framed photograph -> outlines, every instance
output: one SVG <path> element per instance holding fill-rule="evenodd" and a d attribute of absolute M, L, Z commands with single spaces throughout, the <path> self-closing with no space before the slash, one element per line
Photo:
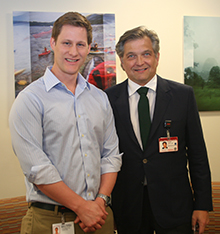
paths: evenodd
<path fill-rule="evenodd" d="M 15 98 L 19 92 L 29 84 L 43 75 L 47 66 L 53 66 L 54 54 L 50 47 L 50 39 L 54 22 L 59 17 L 65 13 L 63 12 L 37 12 L 15 11 L 13 14 L 14 49 L 14 66 L 15 88 Z M 93 39 L 90 53 L 87 58 L 83 67 L 81 67 L 80 73 L 91 83 L 103 90 L 116 84 L 115 44 L 115 15 L 111 14 L 81 13 L 83 15 L 90 21 L 93 29 Z"/>
<path fill-rule="evenodd" d="M 189 85 L 193 87 L 199 111 L 220 111 L 220 43 L 220 17 L 205 17 L 189 16 L 185 16 L 184 19 L 184 83 Z"/>

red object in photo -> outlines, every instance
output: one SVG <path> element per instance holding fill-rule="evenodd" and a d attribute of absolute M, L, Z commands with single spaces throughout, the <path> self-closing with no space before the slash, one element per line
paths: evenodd
<path fill-rule="evenodd" d="M 116 65 L 115 61 L 105 61 L 96 66 L 90 73 L 89 75 L 88 82 L 103 90 L 104 90 L 116 84 Z"/>
<path fill-rule="evenodd" d="M 47 51 L 41 53 L 37 56 L 41 56 L 46 55 L 51 53 L 51 50 L 47 50 Z"/>

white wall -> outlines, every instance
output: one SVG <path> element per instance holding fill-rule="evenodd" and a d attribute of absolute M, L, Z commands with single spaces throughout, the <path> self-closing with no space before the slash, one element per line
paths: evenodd
<path fill-rule="evenodd" d="M 8 124 L 8 116 L 10 108 L 14 99 L 14 79 L 13 36 L 12 11 L 47 11 L 56 12 L 77 11 L 87 13 L 114 13 L 116 17 L 116 40 L 127 30 L 140 25 L 144 25 L 157 32 L 161 40 L 160 63 L 158 69 L 158 74 L 164 77 L 183 83 L 183 16 L 211 16 L 220 17 L 220 0 L 154 0 L 150 1 L 138 0 L 114 0 L 108 1 L 102 0 L 83 0 L 79 1 L 69 0 L 39 0 L 35 1 L 31 0 L 0 0 L 1 11 L 0 12 L 0 24 L 1 28 L 0 39 L 0 69 L 1 73 L 0 84 L 0 130 L 0 199 L 24 195 L 25 193 L 24 178 L 17 159 L 11 147 L 10 136 Z M 211 166 L 213 181 L 220 181 L 220 163 L 218 158 L 220 150 L 220 133 L 219 128 L 220 116 L 220 112 L 209 112 L 204 113 L 200 113 Z M 117 77 L 119 82 L 125 79 L 126 77 L 120 66 L 118 58 L 117 61 Z"/>

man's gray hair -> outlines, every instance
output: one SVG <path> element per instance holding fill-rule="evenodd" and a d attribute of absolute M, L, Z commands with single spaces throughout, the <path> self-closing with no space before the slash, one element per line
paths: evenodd
<path fill-rule="evenodd" d="M 147 36 L 151 41 L 152 43 L 153 50 L 156 56 L 158 55 L 160 47 L 159 44 L 159 40 L 158 36 L 154 31 L 150 30 L 149 30 L 143 26 L 140 26 L 133 29 L 126 31 L 120 38 L 116 46 L 116 51 L 120 59 L 121 58 L 124 56 L 124 45 L 127 41 L 138 40 L 136 39 L 141 39 Z"/>

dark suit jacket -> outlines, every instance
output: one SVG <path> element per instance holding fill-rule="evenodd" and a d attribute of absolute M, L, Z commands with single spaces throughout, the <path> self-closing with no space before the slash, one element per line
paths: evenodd
<path fill-rule="evenodd" d="M 212 210 L 211 185 L 211 180 L 208 159 L 196 103 L 192 87 L 168 80 L 158 77 L 155 108 L 149 139 L 145 151 L 143 152 L 135 136 L 130 118 L 128 95 L 128 80 L 106 90 L 108 96 L 113 110 L 117 132 L 119 139 L 119 147 L 121 152 L 124 152 L 122 167 L 112 194 L 112 205 L 115 217 L 116 223 L 119 227 L 126 227 L 130 230 L 137 230 L 140 224 L 141 218 L 143 198 L 143 186 L 144 178 L 146 175 L 149 197 L 153 213 L 158 223 L 165 228 L 169 228 L 183 224 L 191 221 L 192 210 Z M 165 120 L 171 120 L 172 124 L 169 135 L 178 137 L 179 148 L 178 152 L 173 152 L 159 153 L 159 147 L 158 138 L 167 136 L 164 126 Z M 190 181 L 194 191 L 193 193 L 191 188 Z M 188 172 L 190 174 L 191 182 L 188 176 Z M 187 163 L 189 166 L 189 172 L 187 167 Z"/>

